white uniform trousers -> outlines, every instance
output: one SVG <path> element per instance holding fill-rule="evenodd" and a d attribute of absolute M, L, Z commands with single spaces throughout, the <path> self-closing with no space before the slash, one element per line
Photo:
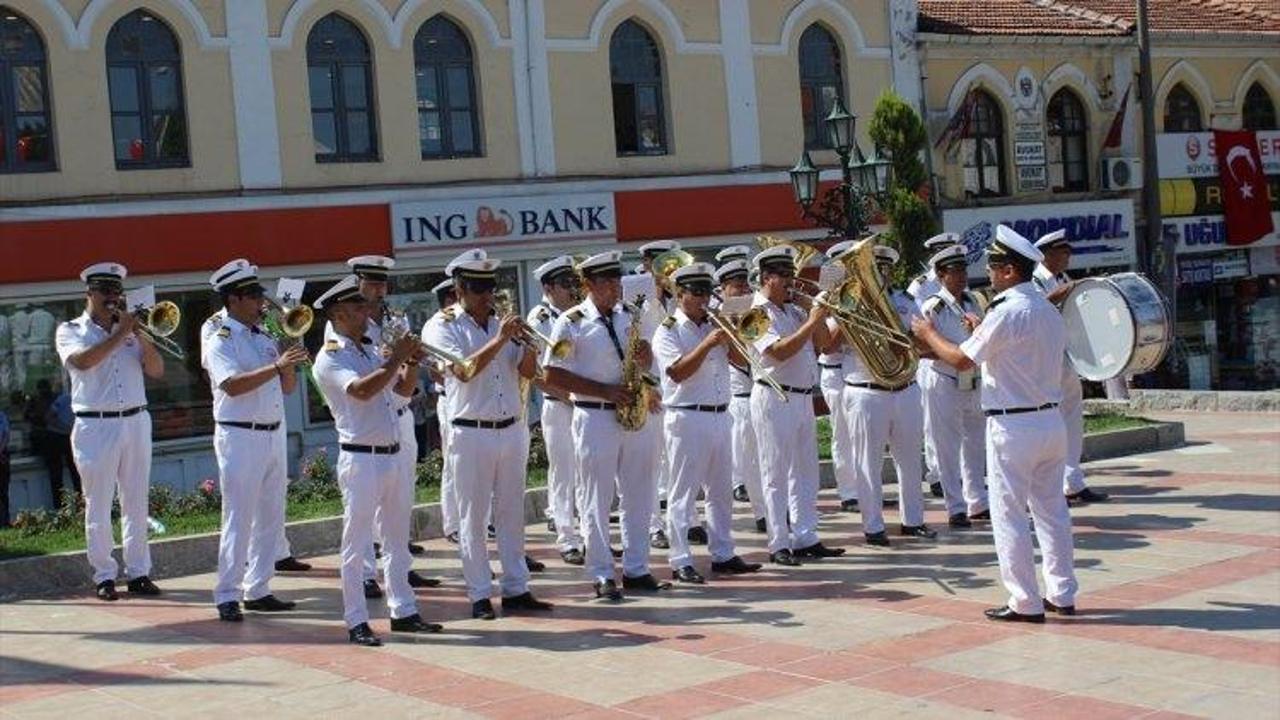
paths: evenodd
<path fill-rule="evenodd" d="M 752 419 L 756 431 L 768 532 L 768 548 L 770 552 L 808 547 L 818 542 L 817 529 L 818 516 L 816 505 L 819 488 L 819 466 L 817 452 L 815 420 L 811 396 L 787 392 L 788 401 L 784 401 L 771 389 L 756 383 L 751 397 Z"/>
<path fill-rule="evenodd" d="M 276 538 L 274 559 L 278 561 L 294 556 L 293 555 L 285 528 L 285 524 L 282 522 Z M 288 478 L 286 476 L 284 491 L 287 495 Z"/>
<path fill-rule="evenodd" d="M 397 456 L 403 462 L 402 480 L 409 483 L 411 500 L 407 506 L 396 509 L 409 515 L 408 526 L 412 537 L 412 526 L 413 498 L 415 497 L 417 457 L 417 441 L 414 432 L 412 413 L 407 407 L 398 412 L 398 426 L 400 450 Z M 378 508 L 375 512 L 373 530 L 373 538 L 365 552 L 364 567 L 364 579 L 376 579 L 377 559 L 372 542 L 386 543 L 382 540 L 381 520 L 382 508 Z M 384 561 L 383 568 L 385 574 L 386 565 Z"/>
<path fill-rule="evenodd" d="M 274 564 L 279 535 L 285 519 L 285 488 L 287 484 L 286 432 L 283 424 L 274 431 L 262 431 L 217 425 L 214 434 L 215 453 L 219 469 L 222 501 L 222 523 L 219 543 L 217 579 L 213 593 L 215 604 L 244 600 L 257 600 L 270 593 L 269 584 L 274 574 Z"/>
<path fill-rule="evenodd" d="M 119 418 L 75 418 L 71 439 L 74 460 L 81 475 L 85 501 L 85 528 L 88 560 L 93 569 L 93 583 L 116 579 L 120 569 L 113 555 L 112 500 L 118 486 L 122 519 L 123 554 L 127 576 L 133 578 L 150 575 L 151 563 L 147 535 L 149 480 L 151 465 L 151 417 L 145 409 L 131 416 Z"/>
<path fill-rule="evenodd" d="M 972 515 L 989 508 L 984 484 L 985 468 L 985 419 L 981 410 L 979 390 L 959 390 L 955 379 L 935 370 L 930 367 L 924 374 L 923 390 L 925 407 L 926 446 L 931 444 L 937 451 L 938 482 L 942 484 L 948 515 L 964 514 Z"/>
<path fill-rule="evenodd" d="M 501 584 L 503 597 L 527 593 L 529 575 L 524 556 L 524 495 L 528 448 L 528 431 L 523 421 L 518 419 L 514 424 L 498 430 L 455 426 L 451 428 L 449 449 L 454 470 L 454 490 L 460 514 L 459 547 L 468 596 L 472 602 L 491 597 L 493 586 L 487 543 L 487 527 L 491 511 L 496 534 L 496 546 L 502 566 Z"/>
<path fill-rule="evenodd" d="M 924 482 L 931 486 L 936 482 L 940 482 L 940 475 L 938 453 L 931 425 L 933 420 L 929 412 L 927 389 L 930 378 L 934 361 L 930 359 L 921 359 L 918 364 L 916 375 L 916 380 L 922 389 L 924 454 Z"/>
<path fill-rule="evenodd" d="M 901 523 L 907 526 L 918 526 L 924 523 L 923 507 L 921 446 L 923 431 L 923 415 L 920 388 L 916 383 L 896 392 L 867 388 L 846 386 L 844 393 L 845 411 L 851 434 L 864 534 L 884 531 L 882 474 L 884 446 L 888 442 L 897 473 Z"/>
<path fill-rule="evenodd" d="M 766 512 L 762 485 L 756 434 L 751 414 L 751 395 L 731 397 L 729 411 L 732 421 L 732 451 L 733 483 L 745 485 L 752 509 L 754 519 L 766 518 Z"/>
<path fill-rule="evenodd" d="M 1086 485 L 1084 473 L 1080 465 L 1083 442 L 1083 392 L 1080 378 L 1069 363 L 1064 362 L 1061 381 L 1062 387 L 1062 400 L 1059 404 L 1059 409 L 1064 421 L 1066 432 L 1066 446 L 1065 465 L 1063 475 L 1063 493 L 1072 494 L 1085 489 Z"/>
<path fill-rule="evenodd" d="M 831 442 L 830 452 L 838 493 L 841 501 L 856 500 L 858 496 L 853 452 L 851 448 L 851 439 L 845 418 L 842 396 L 844 384 L 842 368 L 822 368 L 820 376 L 820 385 L 822 393 L 830 412 Z"/>
<path fill-rule="evenodd" d="M 339 455 L 337 467 L 338 478 L 343 497 L 344 513 L 340 572 L 344 605 L 344 619 L 348 628 L 368 621 L 369 615 L 363 589 L 365 551 L 372 543 L 375 511 L 381 507 L 382 550 L 385 556 L 386 602 L 392 619 L 407 617 L 417 612 L 416 601 L 407 578 L 410 561 L 408 546 L 408 513 L 395 511 L 412 504 L 412 490 L 402 479 L 403 460 L 398 453 L 391 455 L 379 455 L 341 451 Z"/>
<path fill-rule="evenodd" d="M 724 411 L 719 413 L 669 408 L 666 413 L 664 425 L 667 453 L 671 469 L 671 485 L 668 495 L 668 534 L 670 543 L 669 564 L 673 570 L 693 563 L 688 537 L 690 509 L 695 503 L 700 488 L 705 493 L 709 552 L 713 561 L 724 562 L 736 555 L 731 533 L 732 510 L 731 420 Z"/>
<path fill-rule="evenodd" d="M 618 423 L 612 409 L 574 408 L 572 426 L 579 480 L 583 485 L 583 510 L 586 550 L 585 571 L 592 582 L 614 579 L 614 565 L 610 547 L 610 511 L 616 492 L 619 496 L 619 510 L 622 533 L 624 575 L 638 577 L 649 573 L 649 553 L 648 532 L 656 487 L 655 474 L 655 441 L 658 419 L 651 417 L 643 429 L 633 432 L 624 431 Z"/>
<path fill-rule="evenodd" d="M 440 426 L 442 462 L 440 495 L 443 535 L 448 535 L 459 531 L 459 514 L 456 496 L 454 492 L 454 475 L 450 458 L 449 448 L 450 434 L 452 428 L 445 398 L 443 394 L 437 399 L 437 419 Z"/>
<path fill-rule="evenodd" d="M 1060 481 L 1067 442 L 1061 415 L 1053 410 L 987 417 L 987 463 L 990 475 L 990 496 L 993 532 L 1003 582 L 1010 594 L 1008 606 L 1018 613 L 1037 614 L 1044 612 L 1041 597 L 1059 606 L 1074 606 L 1078 585 L 1074 572 L 1071 521 Z M 1027 516 L 1029 506 L 1044 563 L 1043 570 L 1046 592 L 1042 596 L 1037 583 L 1033 548 Z"/>
<path fill-rule="evenodd" d="M 548 511 L 556 529 L 556 544 L 559 551 L 563 552 L 573 549 L 582 549 L 582 540 L 575 517 L 575 509 L 580 513 L 581 509 L 578 505 L 579 485 L 576 479 L 576 464 L 572 431 L 573 406 L 567 402 L 544 398 L 541 413 L 541 424 L 548 461 L 547 483 L 548 489 Z"/>

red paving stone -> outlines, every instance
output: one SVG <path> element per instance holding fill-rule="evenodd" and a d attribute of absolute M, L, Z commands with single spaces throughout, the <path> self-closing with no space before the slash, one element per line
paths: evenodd
<path fill-rule="evenodd" d="M 926 695 L 929 702 L 939 702 L 980 711 L 1007 714 L 1011 711 L 1030 705 L 1047 703 L 1059 697 L 1062 693 L 1007 682 L 979 679 L 967 684 L 955 686 L 934 694 Z"/>
<path fill-rule="evenodd" d="M 767 670 L 762 670 L 733 676 L 699 685 L 697 689 L 749 701 L 764 701 L 798 692 L 818 685 L 824 682 L 813 678 Z"/>
<path fill-rule="evenodd" d="M 778 666 L 777 671 L 833 682 L 839 682 L 883 671 L 900 665 L 900 663 L 882 658 L 842 651 L 818 655 Z"/>
<path fill-rule="evenodd" d="M 615 708 L 646 717 L 679 720 L 706 716 L 732 709 L 746 704 L 742 699 L 695 687 L 662 694 L 648 696 L 624 703 Z"/>
<path fill-rule="evenodd" d="M 822 652 L 814 648 L 798 645 L 774 642 L 759 642 L 754 644 L 714 653 L 710 656 L 718 660 L 744 664 L 764 668 L 772 668 L 776 666 L 814 656 Z"/>
<path fill-rule="evenodd" d="M 848 680 L 849 684 L 902 696 L 915 698 L 974 683 L 974 678 L 947 672 L 936 671 L 928 668 L 909 666 L 903 666 Z"/>

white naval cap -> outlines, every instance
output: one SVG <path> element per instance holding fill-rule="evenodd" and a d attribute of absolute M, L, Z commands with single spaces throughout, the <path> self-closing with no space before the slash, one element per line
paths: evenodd
<path fill-rule="evenodd" d="M 1039 238 L 1034 244 L 1036 248 L 1043 251 L 1057 246 L 1070 244 L 1067 238 L 1067 232 L 1065 228 L 1060 229 L 1044 235 Z"/>
<path fill-rule="evenodd" d="M 893 247 L 886 245 L 874 245 L 874 253 L 876 262 L 884 262 L 892 265 L 897 263 L 900 257 L 899 252 Z"/>
<path fill-rule="evenodd" d="M 714 266 L 705 262 L 694 262 L 679 268 L 672 272 L 670 277 L 678 286 L 693 287 L 701 286 L 708 289 L 710 288 L 715 270 Z"/>
<path fill-rule="evenodd" d="M 322 309 L 346 302 L 357 301 L 363 301 L 363 297 L 359 291 L 359 278 L 355 275 L 349 275 L 336 283 L 317 298 L 313 305 L 317 309 Z"/>
<path fill-rule="evenodd" d="M 924 241 L 923 245 L 928 250 L 936 250 L 945 246 L 957 244 L 961 242 L 961 235 L 951 232 L 944 232 L 939 234 L 935 235 Z"/>
<path fill-rule="evenodd" d="M 211 274 L 209 280 L 210 285 L 217 291 L 220 285 L 229 277 L 237 271 L 252 268 L 252 264 L 247 259 L 241 258 L 237 258 L 226 263 Z"/>
<path fill-rule="evenodd" d="M 265 292 L 265 288 L 259 283 L 258 272 L 258 267 L 241 258 L 227 263 L 212 274 L 210 278 L 210 283 L 215 292 L 254 290 L 259 289 Z"/>
<path fill-rule="evenodd" d="M 588 257 L 577 265 L 577 269 L 585 276 L 612 275 L 620 277 L 622 272 L 621 267 L 622 251 L 605 251 Z"/>
<path fill-rule="evenodd" d="M 438 296 L 443 292 L 454 290 L 454 280 L 451 278 L 447 278 L 436 285 L 430 291 Z"/>
<path fill-rule="evenodd" d="M 119 287 L 127 275 L 127 270 L 124 265 L 113 262 L 99 262 L 91 265 L 83 269 L 79 276 L 82 282 L 89 286 L 102 285 L 112 285 Z"/>
<path fill-rule="evenodd" d="M 568 255 L 561 255 L 545 262 L 534 269 L 534 275 L 541 284 L 549 284 L 561 275 L 574 272 L 574 267 L 573 258 Z"/>
<path fill-rule="evenodd" d="M 681 246 L 679 242 L 672 240 L 655 240 L 642 245 L 637 249 L 643 257 L 650 257 L 655 256 L 663 252 L 674 250 L 680 250 Z"/>
<path fill-rule="evenodd" d="M 929 260 L 929 265 L 936 270 L 942 270 L 943 268 L 958 265 L 962 267 L 967 266 L 967 252 L 965 247 L 961 245 L 950 245 L 935 253 Z"/>
<path fill-rule="evenodd" d="M 1012 255 L 1017 255 L 1036 263 L 1044 261 L 1044 254 L 1027 239 L 1009 227 L 1002 224 L 997 226 L 995 238 L 987 249 L 988 255 L 996 258 Z"/>
<path fill-rule="evenodd" d="M 782 268 L 795 270 L 795 259 L 797 255 L 796 249 L 790 245 L 776 245 L 759 252 L 753 259 L 753 263 L 761 270 L 776 268 Z"/>
<path fill-rule="evenodd" d="M 748 276 L 750 267 L 747 259 L 739 258 L 727 262 L 720 266 L 714 273 L 714 277 L 717 282 L 723 283 L 733 279 L 744 278 Z"/>
<path fill-rule="evenodd" d="M 752 247 L 740 244 L 727 247 L 717 252 L 714 257 L 717 262 L 726 263 L 731 260 L 739 259 L 750 260 L 752 253 Z"/>
<path fill-rule="evenodd" d="M 858 241 L 854 240 L 844 240 L 833 245 L 826 250 L 826 255 L 829 260 L 837 260 L 851 250 Z"/>
<path fill-rule="evenodd" d="M 388 257 L 376 255 L 363 255 L 348 259 L 347 264 L 355 275 L 362 279 L 377 281 L 386 281 L 389 276 L 389 272 L 395 265 L 394 259 Z"/>
<path fill-rule="evenodd" d="M 461 254 L 449 262 L 445 269 L 446 274 L 452 278 L 491 280 L 495 278 L 496 268 L 500 265 L 500 261 L 495 259 L 489 259 L 486 252 L 482 249 L 472 249 Z"/>

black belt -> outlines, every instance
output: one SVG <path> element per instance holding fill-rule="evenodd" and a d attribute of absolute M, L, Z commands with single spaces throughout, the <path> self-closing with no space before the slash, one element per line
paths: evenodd
<path fill-rule="evenodd" d="M 866 382 L 856 382 L 846 381 L 846 385 L 850 387 L 869 389 L 891 392 L 899 392 L 915 384 L 914 380 L 897 387 L 890 387 L 876 383 Z"/>
<path fill-rule="evenodd" d="M 477 420 L 462 418 L 453 419 L 450 423 L 454 426 L 495 430 L 507 428 L 516 422 L 515 416 L 504 419 L 495 421 L 483 420 Z"/>
<path fill-rule="evenodd" d="M 823 369 L 834 369 L 838 370 L 843 368 L 843 365 L 839 364 L 818 363 L 819 367 Z"/>
<path fill-rule="evenodd" d="M 119 411 L 74 411 L 75 417 L 100 419 L 109 418 L 123 418 L 135 415 L 146 409 L 147 406 L 143 405 Z"/>
<path fill-rule="evenodd" d="M 776 386 L 787 393 L 806 395 L 812 395 L 812 388 L 797 388 L 780 384 Z M 757 379 L 756 384 L 765 387 L 773 387 L 770 384 Z"/>
<path fill-rule="evenodd" d="M 549 402 L 557 402 L 555 403 L 565 402 L 565 401 L 553 396 L 548 395 L 544 395 L 544 401 Z"/>
<path fill-rule="evenodd" d="M 398 453 L 400 447 L 399 442 L 388 446 L 360 445 L 361 444 L 340 443 L 340 449 L 347 452 L 380 455 L 390 455 Z"/>
<path fill-rule="evenodd" d="M 616 405 L 612 403 L 587 401 L 573 401 L 573 406 L 578 408 L 600 410 L 616 410 Z"/>
<path fill-rule="evenodd" d="M 1027 413 L 1040 411 L 1057 407 L 1059 403 L 1047 403 L 1036 407 L 1027 407 L 985 410 L 984 414 L 988 417 Z"/>
<path fill-rule="evenodd" d="M 277 422 L 266 424 L 236 421 L 215 421 L 219 425 L 257 431 L 273 431 L 280 427 L 281 422 Z"/>
<path fill-rule="evenodd" d="M 734 393 L 731 397 L 738 398 L 750 398 L 752 393 L 748 392 L 749 393 Z"/>
<path fill-rule="evenodd" d="M 728 408 L 727 404 L 720 405 L 685 405 L 667 406 L 671 410 L 689 410 L 701 412 L 716 413 L 724 413 Z"/>

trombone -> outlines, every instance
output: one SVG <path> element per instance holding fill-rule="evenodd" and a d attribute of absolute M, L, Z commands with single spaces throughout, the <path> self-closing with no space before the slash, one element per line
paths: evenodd
<path fill-rule="evenodd" d="M 185 353 L 181 346 L 169 337 L 176 331 L 181 320 L 181 313 L 179 307 L 171 301 L 160 301 L 148 308 L 138 308 L 132 313 L 137 321 L 134 332 L 141 335 L 158 349 L 165 352 L 178 360 L 185 360 Z"/>

